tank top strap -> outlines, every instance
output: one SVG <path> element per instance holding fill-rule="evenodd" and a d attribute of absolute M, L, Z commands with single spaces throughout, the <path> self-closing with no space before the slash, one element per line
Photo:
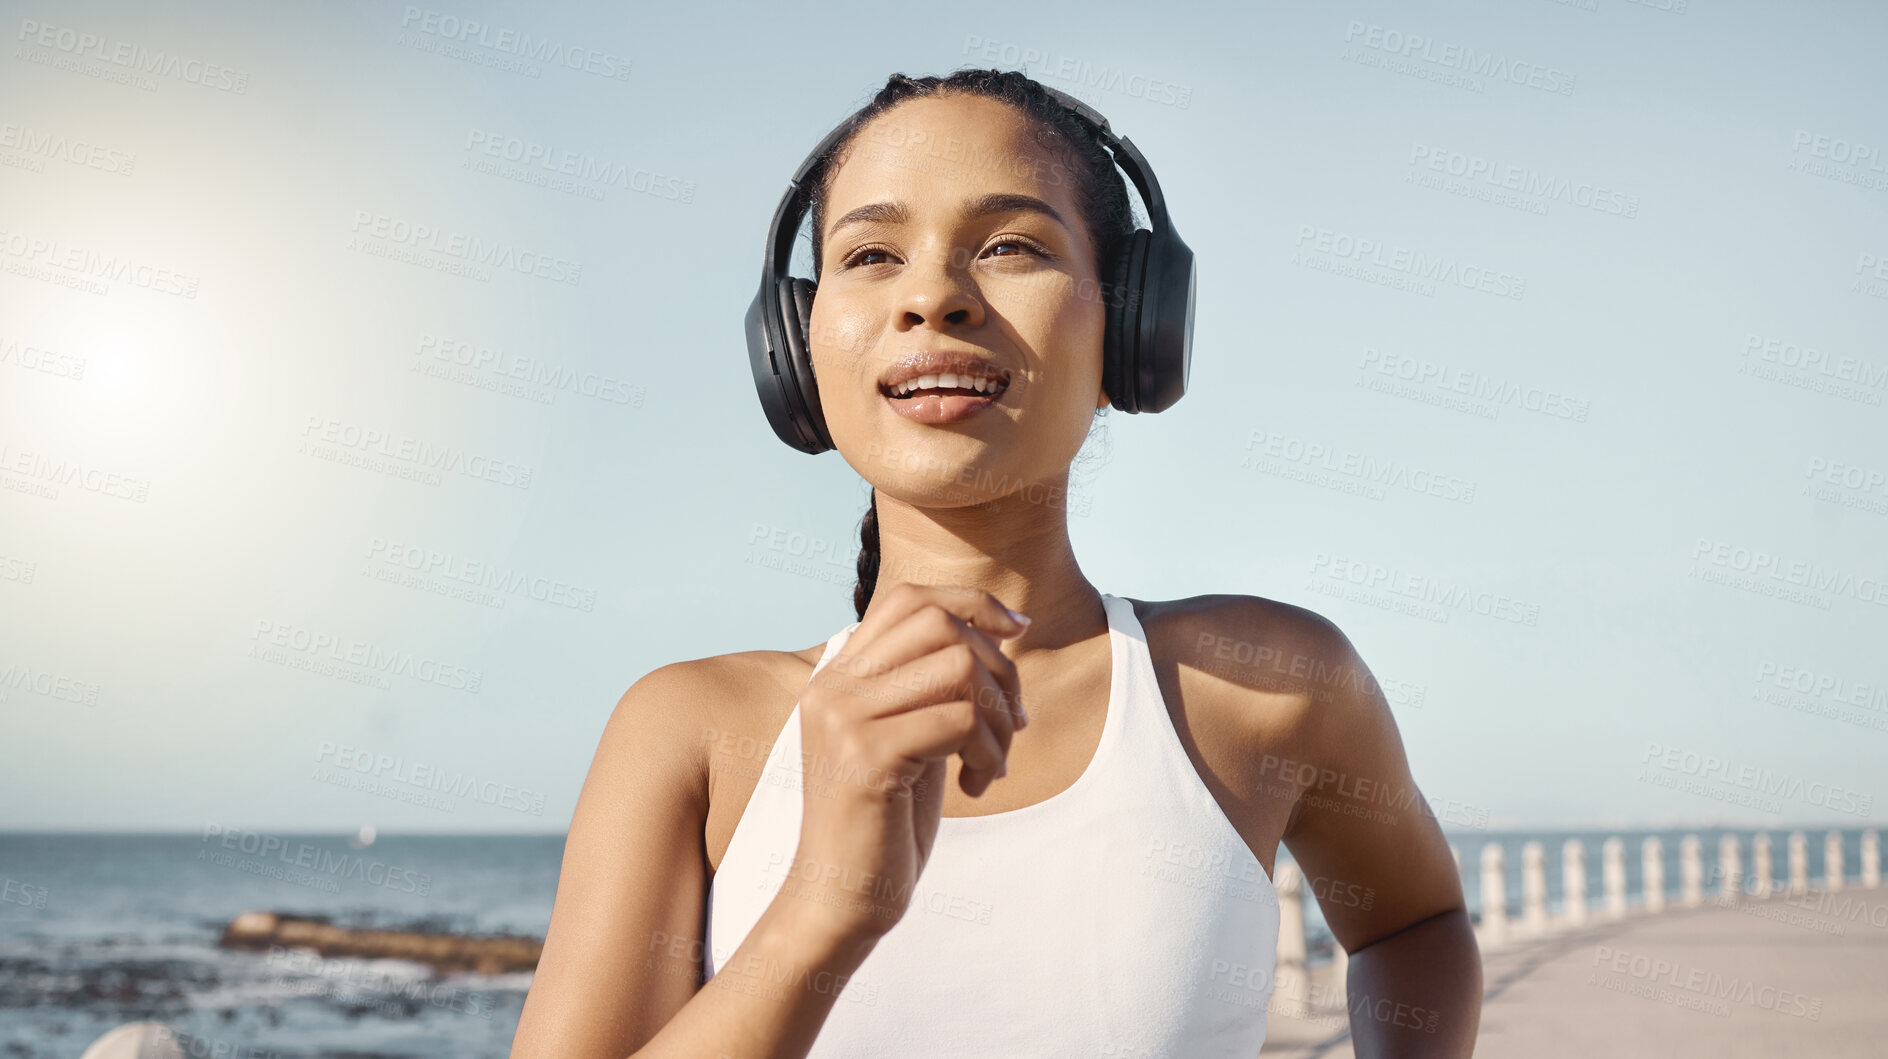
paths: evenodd
<path fill-rule="evenodd" d="M 1116 668 L 1116 677 L 1123 682 L 1122 740 L 1137 749 L 1120 768 L 1133 770 L 1133 775 L 1122 780 L 1139 785 L 1148 798 L 1170 804 L 1197 828 L 1196 840 L 1211 846 L 1217 854 L 1245 870 L 1248 877 L 1255 873 L 1265 878 L 1264 886 L 1269 892 L 1271 883 L 1247 843 L 1199 773 L 1179 735 L 1155 669 L 1145 631 L 1128 599 L 1105 595 L 1115 635 L 1121 639 L 1123 663 Z"/>

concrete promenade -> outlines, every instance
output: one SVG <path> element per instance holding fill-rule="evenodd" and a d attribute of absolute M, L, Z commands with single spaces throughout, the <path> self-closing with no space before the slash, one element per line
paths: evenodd
<path fill-rule="evenodd" d="M 1810 1057 L 1816 1059 L 1888 1056 L 1888 888 L 1846 890 L 1743 900 L 1736 904 L 1632 914 L 1484 949 L 1484 1004 L 1476 1056 L 1484 1059 L 1559 1059 L 1563 1057 Z M 1286 1005 L 1275 995 L 1264 1056 L 1286 1059 L 1342 1059 L 1353 1056 L 1341 994 L 1327 965 L 1311 968 L 1309 988 L 1280 979 Z M 1288 1017 L 1294 995 L 1307 1017 Z"/>

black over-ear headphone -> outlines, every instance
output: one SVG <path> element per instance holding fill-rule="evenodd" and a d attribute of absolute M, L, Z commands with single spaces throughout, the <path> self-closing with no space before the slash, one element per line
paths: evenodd
<path fill-rule="evenodd" d="M 1052 97 L 1095 128 L 1098 139 L 1137 188 L 1148 213 L 1151 229 L 1138 229 L 1122 242 L 1111 264 L 1112 279 L 1097 293 L 1107 307 L 1103 384 L 1114 408 L 1133 413 L 1164 411 L 1183 396 L 1188 380 L 1196 278 L 1194 254 L 1172 227 L 1158 182 L 1143 156 L 1128 138 L 1114 134 L 1104 116 L 1071 95 L 1043 86 Z M 791 447 L 814 455 L 834 447 L 825 423 L 811 361 L 808 328 L 815 281 L 786 275 L 800 224 L 811 203 L 803 182 L 819 160 L 852 125 L 850 118 L 824 137 L 795 172 L 777 208 L 767 235 L 761 285 L 746 315 L 747 342 L 754 379 L 764 411 L 777 435 Z"/>

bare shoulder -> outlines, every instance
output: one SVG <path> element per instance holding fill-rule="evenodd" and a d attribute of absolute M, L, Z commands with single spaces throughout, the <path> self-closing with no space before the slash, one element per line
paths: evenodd
<path fill-rule="evenodd" d="M 703 727 L 746 726 L 754 713 L 771 714 L 784 694 L 790 707 L 824 648 L 824 644 L 798 651 L 756 649 L 706 656 L 669 663 L 652 670 L 633 683 L 618 701 L 609 724 L 643 732 L 660 729 L 698 734 Z"/>
<path fill-rule="evenodd" d="M 1155 655 L 1255 691 L 1305 694 L 1323 700 L 1340 684 L 1355 684 L 1363 665 L 1348 637 L 1330 618 L 1304 607 L 1254 595 L 1212 594 L 1165 601 L 1140 601 L 1136 607 Z"/>
<path fill-rule="evenodd" d="M 1200 700 L 1216 704 L 1234 717 L 1259 721 L 1270 739 L 1312 734 L 1306 730 L 1374 711 L 1381 694 L 1376 681 L 1343 630 L 1328 617 L 1304 607 L 1255 595 L 1212 594 L 1136 604 L 1155 660 L 1178 669 L 1177 679 L 1194 687 Z"/>
<path fill-rule="evenodd" d="M 771 744 L 825 646 L 800 650 L 746 650 L 676 661 L 655 668 L 634 682 L 619 699 L 606 724 L 592 768 L 606 784 L 628 770 L 664 772 L 672 778 L 668 790 L 686 793 L 687 804 L 705 815 L 718 780 L 716 748 L 733 742 L 749 746 L 756 740 Z"/>

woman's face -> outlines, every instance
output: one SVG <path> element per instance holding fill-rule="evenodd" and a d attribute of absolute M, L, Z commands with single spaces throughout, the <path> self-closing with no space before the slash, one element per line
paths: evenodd
<path fill-rule="evenodd" d="M 926 507 L 964 506 L 1016 494 L 1054 506 L 1096 410 L 1109 402 L 1101 384 L 1105 311 L 1095 270 L 1095 250 L 1077 207 L 1070 158 L 1039 146 L 1024 115 L 993 99 L 961 94 L 909 99 L 861 128 L 832 177 L 823 217 L 821 271 L 809 321 L 811 352 L 825 418 L 836 447 L 854 470 L 884 493 Z M 886 384 L 914 371 L 912 356 L 927 352 L 982 357 L 990 363 L 974 370 L 1008 379 L 994 399 L 931 392 L 896 398 Z M 940 418 L 977 406 L 975 414 L 947 421 Z"/>

